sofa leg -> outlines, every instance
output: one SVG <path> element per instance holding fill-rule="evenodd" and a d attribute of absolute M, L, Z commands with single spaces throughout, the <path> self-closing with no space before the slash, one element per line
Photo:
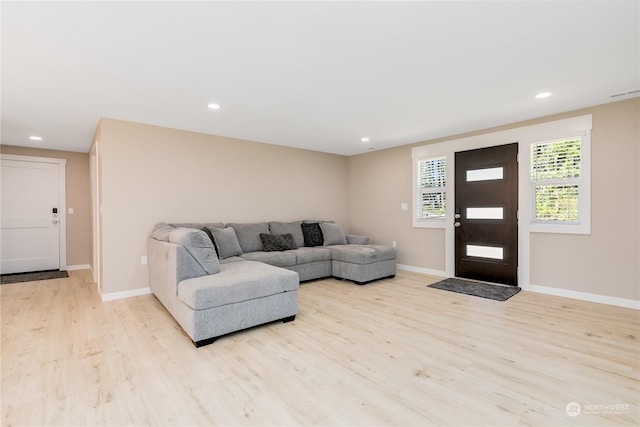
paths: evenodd
<path fill-rule="evenodd" d="M 212 337 L 214 338 L 203 339 L 205 340 L 195 341 L 193 342 L 196 348 L 197 348 L 211 344 L 219 337 Z"/>
<path fill-rule="evenodd" d="M 391 279 L 395 278 L 395 274 L 389 276 L 383 277 L 376 279 L 370 280 L 372 281 L 361 282 L 353 281 L 354 284 L 362 286 L 372 282 L 380 280 Z"/>
<path fill-rule="evenodd" d="M 205 339 L 198 341 L 192 341 L 196 348 L 197 348 L 211 344 L 219 338 L 223 337 L 224 336 L 232 334 L 240 331 L 235 331 L 224 335 L 218 336 L 211 338 Z M 297 315 L 295 315 L 280 319 L 284 323 L 290 322 L 295 320 L 296 316 Z M 274 320 L 272 322 L 276 322 L 279 320 Z M 249 329 L 255 328 L 253 327 L 251 328 L 246 328 Z M 255 325 L 258 326 L 262 326 L 260 325 Z M 271 322 L 267 322 L 267 323 L 271 323 Z"/>

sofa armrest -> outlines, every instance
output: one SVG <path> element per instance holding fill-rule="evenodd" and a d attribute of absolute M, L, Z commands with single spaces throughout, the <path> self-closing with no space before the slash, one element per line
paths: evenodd
<path fill-rule="evenodd" d="M 148 238 L 148 254 L 149 286 L 153 293 L 158 296 L 161 294 L 170 295 L 177 295 L 178 289 L 178 284 L 183 280 L 202 276 L 208 274 L 202 267 L 184 247 L 180 245 L 168 242 L 160 241 L 153 238 Z"/>
<path fill-rule="evenodd" d="M 354 244 L 365 245 L 369 243 L 369 238 L 365 236 L 360 235 L 346 234 L 345 236 L 348 244 Z"/>

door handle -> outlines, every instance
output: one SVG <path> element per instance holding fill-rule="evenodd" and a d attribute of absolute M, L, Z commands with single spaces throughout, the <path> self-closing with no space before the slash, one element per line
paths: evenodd
<path fill-rule="evenodd" d="M 53 220 L 52 222 L 53 224 L 57 224 L 59 222 L 57 220 Z"/>
<path fill-rule="evenodd" d="M 459 228 L 461 225 L 461 223 L 457 221 L 454 223 L 454 227 Z"/>

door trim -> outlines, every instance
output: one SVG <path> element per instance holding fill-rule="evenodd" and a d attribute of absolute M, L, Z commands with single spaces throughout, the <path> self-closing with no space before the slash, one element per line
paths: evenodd
<path fill-rule="evenodd" d="M 67 211 L 66 208 L 66 159 L 38 157 L 20 155 L 4 154 L 0 154 L 0 160 L 6 160 L 21 161 L 35 163 L 49 163 L 58 165 L 58 173 L 59 199 L 58 204 L 60 212 L 59 219 L 59 270 L 67 270 L 66 236 Z"/>
<path fill-rule="evenodd" d="M 92 226 L 92 271 L 93 279 L 99 294 L 102 295 L 101 262 L 101 196 L 100 151 L 99 140 L 96 139 L 90 151 L 90 168 L 91 202 Z"/>

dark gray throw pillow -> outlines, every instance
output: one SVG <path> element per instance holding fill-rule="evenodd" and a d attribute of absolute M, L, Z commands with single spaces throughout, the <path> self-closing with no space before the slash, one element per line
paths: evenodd
<path fill-rule="evenodd" d="M 319 223 L 302 223 L 301 226 L 303 234 L 305 247 L 309 247 L 322 246 L 324 242 L 322 231 L 320 227 Z"/>
<path fill-rule="evenodd" d="M 263 248 L 263 251 L 267 252 L 276 251 L 292 250 L 297 248 L 292 234 L 291 233 L 276 235 L 261 233 L 260 236 Z"/>

